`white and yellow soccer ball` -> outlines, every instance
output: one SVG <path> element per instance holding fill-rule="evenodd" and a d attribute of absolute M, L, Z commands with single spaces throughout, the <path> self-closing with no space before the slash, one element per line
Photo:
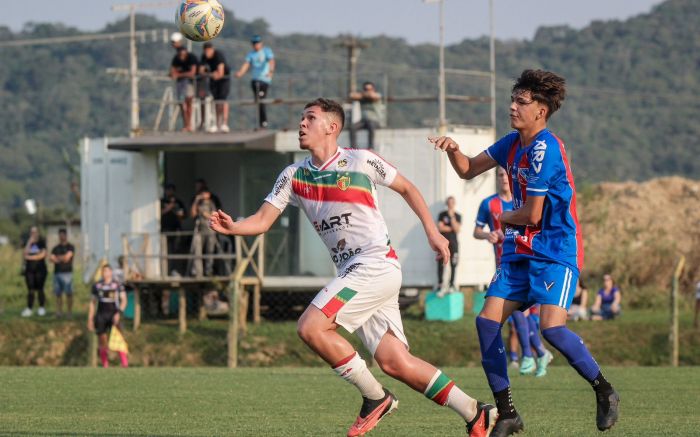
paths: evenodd
<path fill-rule="evenodd" d="M 216 37 L 222 30 L 224 23 L 224 9 L 218 0 L 183 0 L 176 11 L 176 22 L 181 33 L 187 38 L 194 41 L 207 41 Z"/>

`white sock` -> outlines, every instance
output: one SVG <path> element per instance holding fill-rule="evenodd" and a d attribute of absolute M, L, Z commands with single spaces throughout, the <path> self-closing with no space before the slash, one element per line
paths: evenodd
<path fill-rule="evenodd" d="M 467 395 L 455 385 L 453 381 L 438 369 L 431 379 L 424 393 L 424 395 L 438 404 L 449 407 L 462 417 L 467 422 L 473 420 L 477 413 L 477 401 Z"/>
<path fill-rule="evenodd" d="M 366 366 L 366 362 L 355 352 L 351 359 L 333 369 L 339 376 L 354 386 L 359 390 L 363 397 L 374 400 L 380 399 L 384 397 L 384 391 L 382 385 L 379 383 Z"/>
<path fill-rule="evenodd" d="M 466 421 L 468 422 L 474 419 L 477 413 L 477 401 L 469 396 L 456 386 L 454 386 L 450 391 L 448 399 L 447 406 L 453 410 L 458 414 Z"/>

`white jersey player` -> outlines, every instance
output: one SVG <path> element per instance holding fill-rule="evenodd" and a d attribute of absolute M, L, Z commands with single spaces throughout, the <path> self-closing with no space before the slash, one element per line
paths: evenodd
<path fill-rule="evenodd" d="M 319 292 L 298 322 L 298 333 L 302 340 L 332 367 L 339 376 L 358 388 L 363 398 L 360 413 L 348 432 L 348 436 L 364 435 L 376 426 L 379 420 L 397 408 L 398 400 L 376 380 L 352 345 L 336 331 L 339 326 L 357 334 L 385 373 L 405 383 L 437 403 L 451 408 L 465 419 L 469 436 L 488 436 L 497 418 L 495 407 L 476 401 L 459 389 L 450 378 L 430 364 L 410 354 L 399 311 L 398 296 L 401 284 L 400 264 L 390 242 L 385 222 L 379 210 L 376 193 L 377 185 L 387 186 L 401 195 L 422 223 L 431 247 L 443 261 L 449 259 L 448 242 L 439 232 L 420 192 L 392 166 L 382 158 L 368 151 L 338 148 L 337 140 L 344 123 L 344 111 L 337 102 L 321 98 L 307 104 L 299 126 L 299 140 L 301 149 L 310 151 L 311 156 L 284 169 L 261 207 L 254 215 L 234 223 L 230 216 L 221 211 L 211 214 L 210 227 L 218 232 L 230 235 L 256 235 L 267 231 L 288 204 L 296 205 L 303 210 L 328 248 L 330 255 L 338 270 L 338 276 Z"/>

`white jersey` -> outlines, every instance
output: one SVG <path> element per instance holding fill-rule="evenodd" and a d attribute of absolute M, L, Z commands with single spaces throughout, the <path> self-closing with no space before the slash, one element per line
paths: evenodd
<path fill-rule="evenodd" d="M 385 222 L 379 210 L 375 185 L 389 186 L 398 174 L 397 170 L 381 157 L 368 150 L 350 149 L 338 149 L 337 153 L 320 167 L 314 166 L 310 157 L 286 167 L 279 176 L 271 193 L 264 199 L 282 212 L 288 204 L 300 207 L 305 213 L 326 245 L 339 272 L 344 268 L 353 269 L 351 265 L 374 260 L 387 260 L 400 268 L 395 252 L 391 246 Z"/>

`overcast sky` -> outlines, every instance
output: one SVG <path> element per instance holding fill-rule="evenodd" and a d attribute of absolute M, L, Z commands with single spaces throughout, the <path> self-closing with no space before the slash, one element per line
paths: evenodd
<path fill-rule="evenodd" d="M 270 24 L 272 33 L 281 34 L 297 32 L 330 35 L 350 33 L 360 36 L 386 35 L 404 38 L 412 43 L 438 42 L 438 4 L 426 4 L 421 0 L 221 0 L 224 5 L 242 19 L 264 18 Z M 502 39 L 511 38 L 530 39 L 539 26 L 564 24 L 577 28 L 583 27 L 593 20 L 625 19 L 638 14 L 650 12 L 652 6 L 659 4 L 662 0 L 494 0 L 496 37 Z M 87 30 L 96 30 L 126 14 L 111 12 L 110 5 L 117 3 L 144 3 L 136 0 L 33 0 L 29 3 L 2 1 L 0 24 L 18 31 L 25 22 L 59 22 Z M 445 0 L 445 31 L 447 43 L 451 43 L 488 34 L 488 0 Z M 168 21 L 173 20 L 175 5 L 163 8 L 143 11 Z M 157 3 L 163 0 L 146 0 L 150 3 Z"/>

